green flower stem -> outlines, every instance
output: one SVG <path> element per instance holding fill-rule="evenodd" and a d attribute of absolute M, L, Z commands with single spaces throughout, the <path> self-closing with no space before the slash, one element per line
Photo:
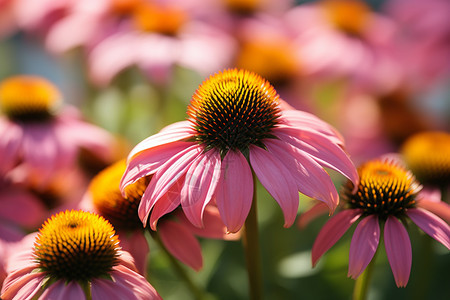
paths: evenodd
<path fill-rule="evenodd" d="M 357 278 L 354 287 L 352 300 L 363 300 L 367 299 L 367 296 L 371 279 L 372 277 L 373 271 L 375 264 L 376 257 L 378 252 L 378 247 L 371 261 L 366 268 L 362 274 Z"/>
<path fill-rule="evenodd" d="M 255 300 L 263 298 L 262 293 L 262 283 L 261 258 L 259 244 L 259 237 L 257 217 L 257 208 L 256 185 L 256 176 L 253 172 L 254 187 L 252 203 L 250 211 L 245 222 L 243 233 L 243 243 L 247 266 L 247 270 L 249 281 L 249 289 L 250 299 Z"/>
<path fill-rule="evenodd" d="M 166 255 L 168 258 L 173 268 L 178 275 L 185 283 L 191 292 L 195 299 L 202 300 L 206 298 L 206 297 L 201 290 L 192 280 L 188 274 L 185 269 L 181 264 L 167 249 L 162 242 L 160 238 L 158 233 L 150 230 L 151 236 Z"/>

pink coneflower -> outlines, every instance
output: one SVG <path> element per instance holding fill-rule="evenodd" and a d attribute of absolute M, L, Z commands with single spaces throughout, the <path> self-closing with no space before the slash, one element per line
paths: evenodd
<path fill-rule="evenodd" d="M 97 215 L 81 211 L 65 211 L 53 216 L 45 222 L 36 237 L 33 247 L 19 253 L 9 261 L 7 270 L 9 274 L 4 283 L 1 295 L 2 299 L 108 299 L 160 299 L 159 295 L 153 287 L 135 269 L 132 258 L 127 253 L 120 250 L 118 238 L 111 224 Z"/>
<path fill-rule="evenodd" d="M 93 2 L 81 0 L 70 3 L 68 13 L 51 27 L 46 38 L 46 45 L 51 51 L 59 53 L 81 46 L 86 52 L 90 77 L 94 83 L 102 86 L 106 85 L 121 72 L 130 67 L 137 67 L 154 82 L 165 83 L 170 79 L 174 66 L 180 66 L 191 69 L 205 75 L 229 65 L 235 47 L 233 39 L 224 31 L 203 21 L 198 15 L 199 10 L 203 11 L 203 2 L 197 0 L 191 1 L 172 0 L 168 1 L 157 1 L 135 0 L 131 1 L 107 0 Z M 67 32 L 74 33 L 67 36 Z"/>
<path fill-rule="evenodd" d="M 384 13 L 395 21 L 400 29 L 394 41 L 394 44 L 404 67 L 412 89 L 421 89 L 431 86 L 437 82 L 448 79 L 450 72 L 450 61 L 448 58 L 450 50 L 450 19 L 447 14 L 450 9 L 450 2 L 446 0 L 431 0 L 427 1 L 415 0 L 390 0 L 385 3 L 384 8 Z"/>
<path fill-rule="evenodd" d="M 126 187 L 143 177 L 154 174 L 144 194 L 139 209 L 139 216 L 144 225 L 149 220 L 151 228 L 155 229 L 159 218 L 181 205 L 186 216 L 196 227 L 202 227 L 205 207 L 210 203 L 216 202 L 222 219 L 230 232 L 237 232 L 244 223 L 251 207 L 254 183 L 252 177 L 252 171 L 279 204 L 284 214 L 286 227 L 291 226 L 296 218 L 299 202 L 298 191 L 322 201 L 333 211 L 338 203 L 338 194 L 328 174 L 322 167 L 328 167 L 341 173 L 356 183 L 357 173 L 352 163 L 341 147 L 343 142 L 332 127 L 311 114 L 294 110 L 283 110 L 280 106 L 281 101 L 272 86 L 261 77 L 248 71 L 232 69 L 214 75 L 202 83 L 193 96 L 188 112 L 189 119 L 168 126 L 159 133 L 148 138 L 137 145 L 129 155 L 127 168 L 121 183 L 121 190 L 126 193 Z"/>
<path fill-rule="evenodd" d="M 126 168 L 126 160 L 121 160 L 108 167 L 94 177 L 89 186 L 88 192 L 80 204 L 80 208 L 93 211 L 101 215 L 111 222 L 120 235 L 122 248 L 130 253 L 136 259 L 136 265 L 142 274 L 146 272 L 149 250 L 147 241 L 144 235 L 143 227 L 138 215 L 138 206 L 151 177 L 145 177 L 126 187 L 126 197 L 122 196 L 119 186 L 121 178 Z M 204 220 L 205 227 L 200 229 L 193 226 L 185 217 L 181 210 L 177 210 L 158 224 L 157 230 L 159 237 L 169 253 L 185 264 L 198 271 L 203 267 L 202 249 L 196 236 L 217 239 L 237 239 L 237 235 L 227 235 L 225 226 L 221 220 L 216 208 L 210 206 L 205 209 Z"/>
<path fill-rule="evenodd" d="M 410 219 L 426 233 L 450 249 L 450 226 L 434 214 L 421 207 L 422 198 L 416 197 L 421 187 L 411 172 L 406 169 L 395 158 L 383 158 L 370 161 L 359 167 L 360 182 L 356 194 L 352 194 L 353 184 L 349 181 L 343 192 L 347 208 L 338 213 L 327 222 L 319 233 L 312 249 L 312 261 L 314 266 L 319 259 L 330 247 L 334 245 L 353 223 L 360 220 L 353 235 L 350 247 L 348 275 L 355 279 L 364 271 L 372 259 L 378 247 L 381 235 L 383 235 L 386 252 L 397 286 L 404 287 L 408 282 L 411 268 L 412 252 L 408 233 L 403 225 Z M 380 227 L 384 228 L 384 232 L 380 232 Z"/>
<path fill-rule="evenodd" d="M 374 92 L 386 91 L 396 87 L 403 74 L 391 45 L 396 31 L 395 23 L 383 16 L 372 11 L 365 1 L 355 0 L 324 0 L 308 4 L 298 6 L 292 9 L 284 16 L 285 22 L 291 24 L 292 30 L 296 31 L 295 43 L 297 44 L 298 53 L 302 60 L 305 74 L 325 80 L 346 80 L 353 86 Z"/>
<path fill-rule="evenodd" d="M 86 149 L 99 158 L 111 159 L 112 154 L 111 149 L 113 142 L 112 136 L 104 130 L 81 120 L 79 114 L 74 108 L 66 107 L 60 110 L 61 95 L 55 86 L 43 78 L 31 76 L 15 76 L 7 79 L 0 83 L 0 106 L 3 113 L 0 117 L 0 172 L 3 176 L 12 170 L 19 168 L 28 174 L 29 182 L 37 186 L 45 186 L 61 172 L 73 169 L 76 165 L 76 159 L 80 149 Z"/>

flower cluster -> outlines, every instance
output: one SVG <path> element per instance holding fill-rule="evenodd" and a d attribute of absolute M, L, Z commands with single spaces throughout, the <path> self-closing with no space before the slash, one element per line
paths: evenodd
<path fill-rule="evenodd" d="M 0 0 L 0 221 L 0 299 L 184 299 L 189 289 L 195 298 L 245 298 L 247 290 L 251 299 L 271 298 L 292 299 L 302 293 L 306 299 L 330 298 L 329 289 L 311 289 L 311 284 L 334 287 L 336 300 L 347 299 L 353 287 L 353 299 L 366 299 L 374 267 L 382 275 L 372 279 L 381 298 L 441 298 L 446 292 L 434 288 L 432 278 L 448 279 L 448 250 L 450 246 L 450 147 L 449 104 L 450 2 L 446 0 L 319 0 L 309 1 L 277 0 Z M 344 245 L 350 227 L 356 227 L 347 251 L 334 244 Z M 392 273 L 395 281 L 379 282 Z M 241 280 L 245 268 L 249 281 Z"/>

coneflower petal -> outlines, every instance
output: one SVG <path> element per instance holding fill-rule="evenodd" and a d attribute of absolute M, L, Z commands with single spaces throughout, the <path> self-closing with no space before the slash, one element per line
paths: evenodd
<path fill-rule="evenodd" d="M 179 206 L 181 202 L 181 198 L 180 196 L 183 185 L 184 184 L 185 176 L 181 176 L 169 189 L 162 197 L 158 199 L 154 202 L 150 199 L 147 202 L 146 194 L 143 195 L 138 211 L 139 216 L 145 228 L 147 221 L 148 217 L 150 213 L 150 218 L 149 223 L 152 230 L 156 231 L 157 222 L 160 218 L 166 214 L 171 212 Z M 142 205 L 143 201 L 146 204 Z M 153 202 L 153 206 L 151 206 Z"/>
<path fill-rule="evenodd" d="M 312 250 L 312 263 L 314 267 L 322 255 L 336 243 L 344 234 L 356 220 L 358 220 L 362 213 L 361 210 L 355 209 L 350 209 L 348 210 L 344 210 L 338 213 L 329 219 L 327 223 L 323 226 L 318 235 L 313 245 Z"/>
<path fill-rule="evenodd" d="M 412 252 L 411 245 L 408 233 L 401 223 L 396 217 L 389 216 L 386 221 L 384 231 L 384 239 L 386 252 L 397 286 L 400 287 L 405 287 L 408 282 L 410 274 L 412 259 Z"/>
<path fill-rule="evenodd" d="M 303 151 L 323 166 L 330 168 L 340 173 L 353 182 L 356 187 L 358 183 L 358 174 L 351 160 L 340 146 L 332 142 L 325 136 L 321 134 L 311 134 L 297 129 L 295 128 L 281 127 L 274 130 L 277 137 Z"/>
<path fill-rule="evenodd" d="M 134 156 L 140 152 L 145 150 L 147 151 L 152 148 L 162 145 L 167 144 L 186 139 L 192 136 L 193 132 L 189 121 L 182 121 L 170 125 L 162 129 L 160 132 L 145 139 L 136 145 L 131 151 L 128 156 L 128 161 L 130 161 Z"/>
<path fill-rule="evenodd" d="M 349 256 L 349 265 L 348 276 L 355 279 L 363 272 L 372 259 L 378 246 L 380 238 L 380 229 L 377 215 L 371 215 L 362 219 L 356 228 L 351 241 Z"/>
<path fill-rule="evenodd" d="M 432 213 L 420 208 L 414 209 L 409 209 L 406 213 L 416 225 L 422 229 L 426 233 L 449 249 L 450 249 L 450 226 L 441 219 Z"/>
<path fill-rule="evenodd" d="M 181 224 L 168 220 L 161 223 L 158 229 L 162 242 L 169 251 L 172 254 L 183 263 L 198 271 L 202 268 L 203 264 L 201 249 L 200 243 L 199 243 L 190 230 Z"/>
<path fill-rule="evenodd" d="M 210 150 L 197 158 L 192 164 L 187 171 L 184 185 L 181 191 L 181 202 L 182 208 L 188 219 L 197 227 L 203 227 L 203 212 L 206 206 L 210 201 L 214 193 L 220 176 L 221 166 L 221 158 L 219 152 L 216 150 Z"/>
<path fill-rule="evenodd" d="M 283 211 L 285 222 L 284 227 L 290 227 L 294 222 L 298 211 L 299 199 L 297 184 L 288 168 L 283 163 L 281 160 L 271 153 L 257 146 L 250 146 L 250 159 L 251 165 L 254 171 L 261 183 L 278 203 Z"/>
<path fill-rule="evenodd" d="M 167 161 L 178 153 L 185 149 L 191 145 L 195 145 L 194 143 L 178 142 L 174 142 L 167 144 L 162 145 L 146 150 L 148 151 L 141 152 L 134 156 L 133 159 L 128 162 L 124 175 L 121 180 L 120 184 L 120 188 L 123 192 L 126 186 L 134 183 L 142 177 L 150 175 L 156 173 L 161 166 Z"/>
<path fill-rule="evenodd" d="M 229 232 L 236 232 L 240 230 L 246 219 L 251 207 L 253 195 L 253 182 L 252 173 L 247 161 L 241 153 L 230 150 L 225 156 L 222 162 L 222 168 L 220 176 L 220 180 L 217 186 L 216 193 L 216 202 L 221 216 Z"/>
<path fill-rule="evenodd" d="M 306 154 L 303 153 L 289 144 L 278 140 L 274 139 L 266 142 L 266 146 L 273 157 L 278 157 L 281 161 L 290 172 L 289 176 L 293 178 L 299 191 L 307 196 L 324 202 L 328 206 L 330 211 L 333 212 L 338 204 L 339 196 L 333 183 L 327 172 L 316 162 Z"/>
<path fill-rule="evenodd" d="M 53 299 L 57 300 L 72 299 L 82 299 L 86 298 L 86 296 L 80 285 L 76 281 L 72 281 L 67 283 L 61 280 L 59 280 L 48 287 L 40 297 L 42 299 Z"/>
<path fill-rule="evenodd" d="M 155 203 L 168 192 L 173 185 L 183 176 L 184 176 L 187 170 L 197 156 L 201 154 L 202 149 L 197 145 L 193 145 L 176 154 L 170 159 L 163 164 L 153 177 L 142 198 L 140 206 L 145 202 L 145 211 L 150 211 Z M 146 215 L 144 219 L 141 218 L 145 226 Z M 140 207 L 140 211 L 144 208 Z"/>
<path fill-rule="evenodd" d="M 307 112 L 296 110 L 282 110 L 281 112 L 282 118 L 279 119 L 283 123 L 307 132 L 316 132 L 324 134 L 332 142 L 339 145 L 343 145 L 344 143 L 343 137 L 339 133 L 338 131 L 329 124 L 325 122 L 317 117 Z"/>

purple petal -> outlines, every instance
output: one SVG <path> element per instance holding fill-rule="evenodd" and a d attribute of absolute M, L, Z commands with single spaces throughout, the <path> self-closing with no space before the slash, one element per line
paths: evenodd
<path fill-rule="evenodd" d="M 400 287 L 405 287 L 408 282 L 410 274 L 412 259 L 412 252 L 411 245 L 408 233 L 401 223 L 397 218 L 390 216 L 385 223 L 384 234 L 384 239 L 386 252 L 397 286 Z"/>
<path fill-rule="evenodd" d="M 313 245 L 312 250 L 312 263 L 314 267 L 318 261 L 323 254 L 335 244 L 355 221 L 358 220 L 362 213 L 361 210 L 355 209 L 347 209 L 349 210 L 344 210 L 338 213 L 329 219 L 327 223 L 323 226 L 316 239 Z"/>
<path fill-rule="evenodd" d="M 290 227 L 294 222 L 298 211 L 299 199 L 297 184 L 291 172 L 280 159 L 271 153 L 263 149 L 256 146 L 250 146 L 250 161 L 254 171 L 261 183 L 278 203 L 283 211 L 285 222 L 284 227 Z"/>
<path fill-rule="evenodd" d="M 211 200 L 216 188 L 220 176 L 221 166 L 221 158 L 219 152 L 215 150 L 210 150 L 197 158 L 188 169 L 186 176 L 185 183 L 181 191 L 181 204 L 184 212 L 191 223 L 198 227 L 203 227 L 203 212 L 206 206 Z"/>
<path fill-rule="evenodd" d="M 380 229 L 377 215 L 371 215 L 361 220 L 356 228 L 351 241 L 349 256 L 349 265 L 348 276 L 355 279 L 363 272 L 372 259 L 378 246 L 380 238 Z"/>
<path fill-rule="evenodd" d="M 229 232 L 238 232 L 243 225 L 249 212 L 253 199 L 253 179 L 250 167 L 246 159 L 241 153 L 230 150 L 225 156 L 222 162 L 222 168 L 219 181 L 216 190 L 216 201 L 222 219 L 227 227 Z"/>
<path fill-rule="evenodd" d="M 417 226 L 418 226 L 426 233 L 449 249 L 450 249 L 450 226 L 441 219 L 435 215 L 425 210 L 420 208 L 414 209 L 409 209 L 406 213 Z"/>

